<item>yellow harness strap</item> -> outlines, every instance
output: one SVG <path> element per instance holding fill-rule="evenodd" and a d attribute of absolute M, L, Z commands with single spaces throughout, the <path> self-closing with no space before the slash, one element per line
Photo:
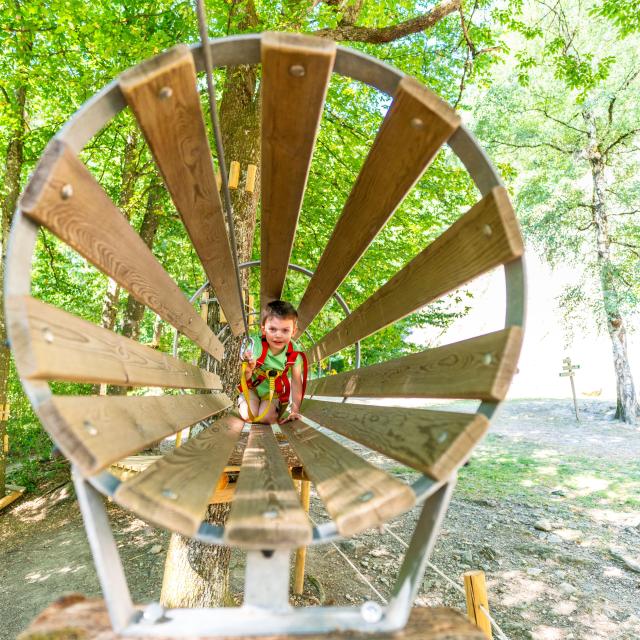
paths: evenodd
<path fill-rule="evenodd" d="M 263 412 L 258 416 L 254 416 L 251 409 L 249 391 L 245 374 L 247 362 L 243 362 L 242 365 L 241 380 L 240 382 L 244 398 L 246 402 L 249 419 L 253 422 L 259 422 L 267 413 L 270 409 L 274 394 L 276 380 L 280 372 L 272 369 L 267 371 L 267 376 L 269 383 L 269 403 Z"/>

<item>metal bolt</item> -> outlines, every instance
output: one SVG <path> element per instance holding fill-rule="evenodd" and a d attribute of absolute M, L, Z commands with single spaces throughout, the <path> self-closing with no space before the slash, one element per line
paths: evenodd
<path fill-rule="evenodd" d="M 483 234 L 488 237 L 492 235 L 492 229 L 490 225 L 486 224 L 483 227 Z"/>
<path fill-rule="evenodd" d="M 162 100 L 166 100 L 171 98 L 173 94 L 171 87 L 165 86 L 163 87 L 162 87 L 158 93 L 158 97 Z"/>
<path fill-rule="evenodd" d="M 49 343 L 49 344 L 53 342 L 54 340 L 54 335 L 50 328 L 46 327 L 42 329 L 42 331 L 45 342 Z"/>
<path fill-rule="evenodd" d="M 270 509 L 262 513 L 264 518 L 270 519 L 274 519 L 278 517 L 278 510 L 276 509 Z"/>
<path fill-rule="evenodd" d="M 89 435 L 94 436 L 98 435 L 98 431 L 96 427 L 88 420 L 84 420 L 83 425 L 85 430 Z"/>
<path fill-rule="evenodd" d="M 165 610 L 159 603 L 155 602 L 148 605 L 145 609 L 142 616 L 145 621 L 153 623 L 158 623 L 164 618 Z"/>
<path fill-rule="evenodd" d="M 491 365 L 493 361 L 493 357 L 491 353 L 485 353 L 482 359 L 483 364 L 489 366 L 487 365 Z"/>
<path fill-rule="evenodd" d="M 161 492 L 162 496 L 172 500 L 176 500 L 178 496 L 177 495 L 174 491 L 168 488 L 164 488 Z"/>
<path fill-rule="evenodd" d="M 414 129 L 419 130 L 423 129 L 425 125 L 424 126 L 424 122 L 421 118 L 415 117 L 411 119 L 411 125 Z"/>
<path fill-rule="evenodd" d="M 72 185 L 67 183 L 67 184 L 63 185 L 60 191 L 60 195 L 63 200 L 67 200 L 73 196 L 73 189 Z"/>
<path fill-rule="evenodd" d="M 448 438 L 448 434 L 446 432 L 442 432 L 437 435 L 436 439 L 439 444 L 443 444 L 447 439 Z"/>
<path fill-rule="evenodd" d="M 371 491 L 367 491 L 367 492 L 359 496 L 358 500 L 364 503 L 369 501 L 374 498 L 374 493 Z"/>
<path fill-rule="evenodd" d="M 289 72 L 292 76 L 297 77 L 303 77 L 306 73 L 305 67 L 299 64 L 295 64 L 289 67 Z"/>
<path fill-rule="evenodd" d="M 372 623 L 376 623 L 381 620 L 383 615 L 383 611 L 381 607 L 378 603 L 371 601 L 367 601 L 362 604 L 360 610 L 361 614 L 365 622 Z"/>

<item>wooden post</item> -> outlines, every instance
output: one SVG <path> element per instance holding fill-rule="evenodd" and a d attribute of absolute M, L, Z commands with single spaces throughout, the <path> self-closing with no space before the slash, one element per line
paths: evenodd
<path fill-rule="evenodd" d="M 294 593 L 300 595 L 303 593 L 307 547 L 303 547 L 296 550 L 294 587 Z M 296 485 L 300 484 L 300 492 L 301 502 L 305 512 L 309 513 L 310 501 L 310 480 L 301 480 L 299 481 L 295 481 Z"/>
<path fill-rule="evenodd" d="M 474 570 L 463 573 L 466 596 L 467 612 L 469 620 L 484 632 L 485 636 L 490 640 L 493 639 L 490 621 L 480 607 L 484 607 L 489 612 L 487 591 L 484 572 L 478 570 Z"/>
<path fill-rule="evenodd" d="M 574 377 L 574 371 L 580 368 L 580 365 L 576 365 L 571 363 L 571 359 L 567 357 L 563 359 L 563 371 L 558 375 L 561 377 L 569 377 L 571 385 L 574 407 L 576 419 L 578 422 L 580 421 L 575 388 Z"/>
<path fill-rule="evenodd" d="M 249 164 L 247 167 L 245 186 L 245 192 L 253 193 L 255 188 L 255 184 L 257 171 L 257 166 L 253 164 Z"/>

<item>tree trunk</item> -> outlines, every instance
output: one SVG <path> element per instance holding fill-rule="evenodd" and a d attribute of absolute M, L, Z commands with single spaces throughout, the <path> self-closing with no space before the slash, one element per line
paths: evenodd
<path fill-rule="evenodd" d="M 230 549 L 224 546 L 211 546 L 174 534 L 171 539 L 166 561 L 161 599 L 162 605 L 176 607 L 211 607 L 224 606 L 232 600 L 228 594 Z M 227 168 L 232 160 L 240 161 L 243 172 L 249 163 L 258 165 L 260 149 L 259 101 L 256 91 L 256 69 L 244 66 L 229 69 L 224 89 L 224 95 L 220 108 L 220 117 Z M 254 192 L 250 194 L 241 188 L 231 191 L 239 262 L 249 261 L 256 224 L 256 214 L 260 191 L 258 175 Z M 243 336 L 229 338 L 225 344 L 225 357 L 219 364 L 207 354 L 202 355 L 201 366 L 216 371 L 221 378 L 224 392 L 235 398 L 239 375 L 240 350 Z M 230 504 L 210 505 L 206 518 L 209 523 L 220 526 L 224 525 L 230 508 Z M 210 305 L 208 322 L 216 334 L 220 329 L 218 305 Z M 248 273 L 243 272 L 243 285 L 246 289 Z"/>
<path fill-rule="evenodd" d="M 26 130 L 26 102 L 27 92 L 25 86 L 20 86 L 16 93 L 16 107 L 18 115 L 16 127 L 12 133 L 7 149 L 4 182 L 4 196 L 2 200 L 2 230 L 0 264 L 0 498 L 6 494 L 6 455 L 4 449 L 4 441 L 7 430 L 8 417 L 4 410 L 8 402 L 8 382 L 10 370 L 10 352 L 7 341 L 6 324 L 4 305 L 4 284 L 7 247 L 9 231 L 20 192 L 20 180 L 24 156 L 24 137 Z"/>
<path fill-rule="evenodd" d="M 587 153 L 591 170 L 593 186 L 593 220 L 596 236 L 597 261 L 607 328 L 611 340 L 617 391 L 617 405 L 615 418 L 630 424 L 636 424 L 638 405 L 632 373 L 628 358 L 626 340 L 626 324 L 622 314 L 614 267 L 611 261 L 609 228 L 607 215 L 605 165 L 598 142 L 597 131 L 593 115 L 586 109 L 582 114 L 589 133 L 590 146 Z"/>

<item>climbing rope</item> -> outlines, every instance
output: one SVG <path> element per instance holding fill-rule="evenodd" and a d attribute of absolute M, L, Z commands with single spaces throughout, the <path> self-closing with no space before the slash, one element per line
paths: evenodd
<path fill-rule="evenodd" d="M 203 0 L 196 0 L 196 10 L 198 18 L 201 44 L 205 66 L 209 106 L 222 185 L 222 190 L 229 234 L 229 240 L 240 299 L 245 335 L 250 335 L 244 301 L 242 295 L 242 288 L 239 265 L 231 199 L 229 189 L 225 158 L 220 127 L 217 113 L 213 72 L 207 25 L 206 13 Z"/>

